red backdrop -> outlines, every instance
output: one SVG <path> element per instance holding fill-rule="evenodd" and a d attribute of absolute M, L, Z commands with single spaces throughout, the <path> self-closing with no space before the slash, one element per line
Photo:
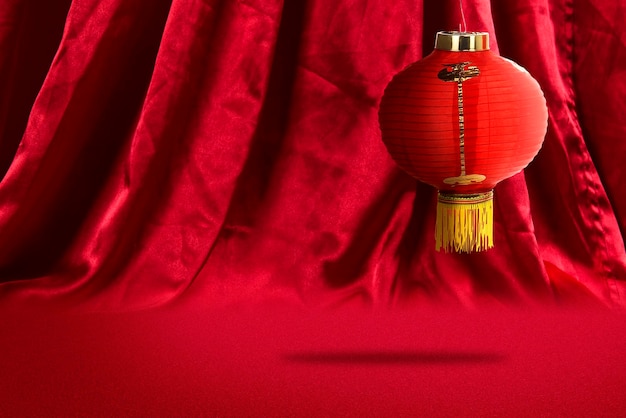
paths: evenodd
<path fill-rule="evenodd" d="M 3 303 L 23 305 L 53 301 L 104 310 L 135 309 L 182 299 L 205 305 L 261 300 L 300 305 L 331 306 L 346 304 L 419 306 L 438 302 L 474 306 L 484 303 L 581 302 L 626 307 L 626 199 L 622 185 L 626 155 L 626 76 L 626 10 L 622 3 L 591 0 L 464 1 L 468 30 L 491 32 L 491 48 L 527 68 L 544 89 L 549 109 L 549 129 L 543 148 L 528 169 L 496 187 L 495 248 L 483 254 L 466 255 L 435 253 L 433 236 L 436 190 L 413 180 L 395 166 L 380 139 L 376 110 L 384 88 L 394 74 L 431 51 L 436 30 L 456 29 L 460 20 L 457 1 L 353 1 L 83 0 L 43 2 L 4 0 L 0 6 L 0 171 L 0 293 Z"/>

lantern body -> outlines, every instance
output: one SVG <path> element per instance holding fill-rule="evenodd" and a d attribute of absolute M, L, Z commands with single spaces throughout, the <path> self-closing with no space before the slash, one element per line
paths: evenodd
<path fill-rule="evenodd" d="M 380 106 L 379 118 L 383 141 L 392 157 L 402 169 L 418 179 L 440 190 L 437 231 L 437 249 L 464 251 L 479 251 L 493 246 L 491 212 L 491 191 L 498 182 L 521 171 L 539 151 L 547 128 L 547 109 L 543 94 L 537 82 L 520 66 L 491 52 L 488 48 L 488 35 L 483 33 L 440 32 L 437 37 L 436 48 L 430 55 L 408 67 L 394 77 L 385 90 Z M 454 218 L 443 232 L 441 216 Z M 475 43 L 463 49 L 463 38 L 471 40 Z M 440 214 L 447 204 L 449 212 Z"/>

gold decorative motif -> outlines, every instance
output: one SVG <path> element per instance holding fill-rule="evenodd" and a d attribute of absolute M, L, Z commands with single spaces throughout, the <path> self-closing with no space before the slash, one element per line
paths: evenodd
<path fill-rule="evenodd" d="M 445 68 L 442 69 L 438 74 L 438 78 L 443 81 L 451 82 L 452 81 L 460 83 L 464 82 L 466 80 L 480 75 L 480 70 L 475 66 L 469 66 L 470 62 L 464 62 L 460 63 L 448 64 L 443 64 Z"/>
<path fill-rule="evenodd" d="M 464 130 L 465 126 L 464 111 L 463 88 L 463 82 L 469 79 L 480 75 L 480 71 L 478 67 L 469 65 L 471 62 L 460 62 L 462 63 L 445 64 L 443 69 L 439 71 L 438 78 L 445 82 L 457 82 L 457 98 L 459 118 L 459 136 L 461 169 L 460 176 L 455 177 L 451 177 L 444 179 L 444 183 L 454 186 L 459 185 L 466 185 L 474 183 L 479 183 L 485 180 L 486 176 L 479 174 L 466 175 L 465 146 L 465 134 Z"/>
<path fill-rule="evenodd" d="M 443 180 L 444 183 L 452 186 L 461 185 L 466 185 L 480 183 L 486 179 L 486 176 L 479 174 L 469 174 L 471 175 L 466 175 L 455 177 L 448 177 Z"/>

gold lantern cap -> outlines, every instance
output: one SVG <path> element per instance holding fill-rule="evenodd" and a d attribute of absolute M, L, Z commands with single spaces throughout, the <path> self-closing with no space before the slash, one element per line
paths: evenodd
<path fill-rule="evenodd" d="M 468 51 L 472 52 L 489 50 L 489 34 L 486 32 L 469 32 L 447 31 L 441 31 L 436 34 L 435 49 L 447 51 Z"/>

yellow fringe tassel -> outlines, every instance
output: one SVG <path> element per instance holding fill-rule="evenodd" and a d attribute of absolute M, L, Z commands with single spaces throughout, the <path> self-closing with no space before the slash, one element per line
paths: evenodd
<path fill-rule="evenodd" d="M 435 238 L 437 251 L 454 252 L 463 253 L 480 252 L 493 247 L 493 190 L 486 193 L 474 194 L 450 194 L 439 192 L 438 199 Z"/>

